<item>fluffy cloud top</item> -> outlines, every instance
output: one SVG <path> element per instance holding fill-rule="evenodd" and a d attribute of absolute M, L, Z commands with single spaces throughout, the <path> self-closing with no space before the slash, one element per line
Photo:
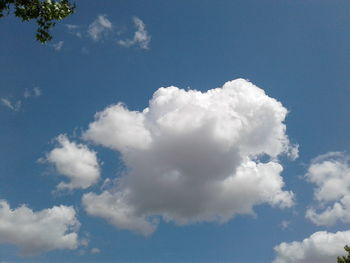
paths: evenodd
<path fill-rule="evenodd" d="M 100 40 L 103 35 L 112 30 L 112 24 L 108 19 L 106 15 L 99 15 L 96 19 L 96 20 L 91 23 L 88 28 L 88 33 L 91 38 L 96 41 Z"/>
<path fill-rule="evenodd" d="M 6 201 L 0 199 L 0 243 L 16 245 L 19 249 L 20 256 L 30 256 L 47 251 L 61 249 L 75 249 L 78 245 L 78 236 L 76 232 L 79 228 L 80 225 L 75 216 L 75 210 L 71 207 L 64 206 L 62 205 L 36 212 L 24 205 L 16 209 L 11 209 Z"/>
<path fill-rule="evenodd" d="M 319 210 L 316 206 L 309 208 L 306 213 L 306 217 L 316 224 L 319 225 L 334 225 L 338 220 L 346 223 L 350 223 L 350 174 L 349 157 L 341 153 L 332 152 L 321 156 L 320 156 L 313 160 L 306 175 L 307 180 L 315 184 L 316 188 L 314 194 L 315 199 L 318 203 Z"/>
<path fill-rule="evenodd" d="M 118 44 L 122 46 L 129 47 L 134 45 L 138 45 L 141 49 L 149 49 L 149 45 L 151 38 L 147 31 L 146 31 L 144 22 L 140 19 L 137 17 L 133 17 L 133 21 L 136 28 L 133 39 L 120 40 L 119 39 Z"/>
<path fill-rule="evenodd" d="M 337 256 L 344 255 L 344 245 L 349 243 L 350 237 L 350 231 L 331 233 L 324 231 L 313 233 L 310 237 L 300 242 L 295 241 L 290 243 L 283 242 L 274 248 L 277 254 L 276 258 L 273 263 L 327 263 L 336 261 Z"/>
<path fill-rule="evenodd" d="M 58 184 L 57 188 L 58 190 L 65 189 L 71 189 L 80 188 L 85 189 L 91 186 L 97 182 L 100 176 L 100 168 L 96 156 L 96 152 L 90 150 L 84 145 L 71 142 L 68 139 L 65 135 L 59 135 L 57 139 L 59 146 L 46 155 L 46 160 L 54 165 L 58 173 L 69 178 L 70 182 L 68 183 L 62 182 Z"/>
<path fill-rule="evenodd" d="M 95 119 L 83 135 L 85 139 L 120 152 L 128 170 L 117 181 L 116 187 L 106 190 L 100 194 L 89 193 L 84 195 L 83 203 L 87 212 L 92 215 L 103 217 L 118 228 L 127 229 L 147 235 L 155 230 L 159 216 L 168 221 L 173 221 L 178 224 L 185 224 L 202 221 L 214 221 L 225 222 L 237 214 L 253 214 L 253 206 L 264 203 L 280 207 L 289 207 L 293 205 L 293 193 L 282 190 L 284 183 L 280 175 L 283 169 L 276 158 L 281 154 L 295 152 L 295 148 L 290 146 L 284 122 L 287 112 L 280 102 L 266 95 L 264 91 L 242 78 L 227 83 L 221 88 L 213 89 L 203 93 L 195 90 L 184 91 L 175 87 L 161 88 L 155 92 L 148 107 L 141 112 L 131 111 L 121 104 L 113 105 L 96 114 Z M 262 163 L 260 156 L 267 161 Z"/>

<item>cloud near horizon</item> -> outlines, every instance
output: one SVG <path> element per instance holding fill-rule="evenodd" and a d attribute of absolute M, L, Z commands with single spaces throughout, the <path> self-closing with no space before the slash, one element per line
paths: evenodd
<path fill-rule="evenodd" d="M 194 90 L 185 91 L 173 86 L 157 89 L 149 103 L 149 107 L 140 112 L 128 110 L 123 104 L 113 105 L 96 114 L 95 119 L 83 135 L 84 139 L 120 152 L 127 170 L 116 181 L 116 185 L 98 194 L 90 192 L 84 195 L 82 201 L 88 214 L 104 218 L 110 223 L 120 229 L 126 229 L 146 235 L 150 234 L 156 229 L 158 220 L 172 221 L 179 225 L 201 222 L 225 222 L 239 214 L 254 214 L 253 207 L 265 203 L 282 208 L 293 206 L 293 193 L 282 189 L 284 184 L 281 174 L 283 168 L 277 159 L 280 154 L 297 156 L 297 148 L 291 145 L 287 136 L 284 121 L 288 111 L 280 102 L 266 95 L 264 91 L 246 80 L 238 79 L 226 83 L 223 87 L 202 92 Z"/>

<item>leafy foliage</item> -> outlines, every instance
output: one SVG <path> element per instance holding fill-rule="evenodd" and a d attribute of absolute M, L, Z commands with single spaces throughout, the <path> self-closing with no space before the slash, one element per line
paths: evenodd
<path fill-rule="evenodd" d="M 350 263 L 350 247 L 346 245 L 344 248 L 345 250 L 348 254 L 347 256 L 341 256 L 337 257 L 337 263 Z"/>
<path fill-rule="evenodd" d="M 69 0 L 61 0 L 57 1 L 47 0 L 43 1 L 39 0 L 0 0 L 0 18 L 8 15 L 12 10 L 16 16 L 22 19 L 22 21 L 27 21 L 35 19 L 38 26 L 36 37 L 38 41 L 44 43 L 52 39 L 52 37 L 48 31 L 57 23 L 55 22 L 63 19 L 74 12 L 75 5 L 69 2 Z"/>

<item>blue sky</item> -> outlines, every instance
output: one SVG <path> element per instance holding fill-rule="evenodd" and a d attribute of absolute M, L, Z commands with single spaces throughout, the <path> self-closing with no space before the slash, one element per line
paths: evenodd
<path fill-rule="evenodd" d="M 35 41 L 35 23 L 23 23 L 12 16 L 1 19 L 0 106 L 0 262 L 289 262 L 334 262 L 346 243 L 350 243 L 350 186 L 349 143 L 350 79 L 348 72 L 350 65 L 350 2 L 343 0 L 330 1 L 292 0 L 209 1 L 205 0 L 171 1 L 85 1 L 76 1 L 76 13 L 57 24 L 52 33 L 54 37 L 50 43 L 43 45 Z"/>

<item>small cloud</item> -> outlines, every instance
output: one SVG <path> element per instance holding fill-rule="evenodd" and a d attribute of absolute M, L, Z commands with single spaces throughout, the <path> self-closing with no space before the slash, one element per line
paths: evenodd
<path fill-rule="evenodd" d="M 90 252 L 92 254 L 98 254 L 102 251 L 98 248 L 92 248 Z"/>
<path fill-rule="evenodd" d="M 23 95 L 25 99 L 27 99 L 33 97 L 37 97 L 41 96 L 42 93 L 39 87 L 34 87 L 34 88 L 30 90 L 31 89 L 27 89 L 25 90 Z"/>
<path fill-rule="evenodd" d="M 64 44 L 64 41 L 60 41 L 56 43 L 51 46 L 53 47 L 55 51 L 60 51 L 62 48 Z"/>
<path fill-rule="evenodd" d="M 80 240 L 80 245 L 83 247 L 87 247 L 89 243 L 89 242 L 88 238 L 84 238 Z"/>
<path fill-rule="evenodd" d="M 80 38 L 82 38 L 82 33 L 79 31 L 80 27 L 79 25 L 70 24 L 66 24 L 66 28 L 67 28 L 69 33 L 74 35 Z"/>
<path fill-rule="evenodd" d="M 108 21 L 107 15 L 99 15 L 96 20 L 91 23 L 88 28 L 88 33 L 91 38 L 95 41 L 97 41 L 101 40 L 102 36 L 106 35 L 109 31 L 111 31 L 113 27 L 113 26 L 109 19 Z"/>
<path fill-rule="evenodd" d="M 96 156 L 96 152 L 90 150 L 87 146 L 69 141 L 66 135 L 60 135 L 56 138 L 59 145 L 46 155 L 44 159 L 40 158 L 39 162 L 46 161 L 54 165 L 58 173 L 68 178 L 70 182 L 60 182 L 57 186 L 57 190 L 65 190 L 63 189 L 72 190 L 78 188 L 85 189 L 97 183 L 100 176 L 100 167 Z"/>
<path fill-rule="evenodd" d="M 15 100 L 11 100 L 7 97 L 0 97 L 0 104 L 1 104 L 11 110 L 17 112 L 21 110 L 22 106 L 22 99 Z M 23 98 L 26 99 L 37 97 L 41 96 L 42 93 L 39 87 L 35 87 L 32 89 L 25 89 L 25 91 L 23 93 Z"/>
<path fill-rule="evenodd" d="M 290 145 L 288 154 L 287 155 L 290 159 L 294 161 L 295 160 L 299 157 L 299 145 L 297 144 L 293 144 L 295 145 Z"/>
<path fill-rule="evenodd" d="M 283 220 L 280 225 L 281 229 L 284 230 L 288 228 L 289 228 L 289 227 L 291 223 L 290 221 L 284 220 Z"/>
<path fill-rule="evenodd" d="M 86 232 L 85 232 L 83 237 L 81 239 L 80 237 L 79 244 L 80 249 L 77 252 L 78 255 L 81 256 L 86 255 L 88 248 L 90 240 L 90 234 Z"/>
<path fill-rule="evenodd" d="M 79 245 L 78 240 L 78 232 L 80 224 L 76 217 L 76 212 L 73 207 L 61 205 L 39 211 L 34 211 L 26 205 L 22 205 L 16 208 L 11 208 L 9 204 L 6 200 L 0 200 L 0 219 L 2 226 L 0 229 L 0 244 L 12 244 L 19 248 L 19 256 L 34 256 L 38 254 L 54 250 L 68 249 L 71 250 L 77 249 Z"/>
<path fill-rule="evenodd" d="M 91 54 L 90 53 L 90 52 L 88 48 L 86 47 L 82 47 L 81 49 L 81 53 L 85 55 Z"/>
<path fill-rule="evenodd" d="M 138 45 L 141 49 L 149 49 L 149 45 L 151 38 L 151 37 L 146 30 L 144 22 L 139 18 L 137 17 L 133 17 L 133 21 L 136 28 L 136 32 L 134 33 L 134 37 L 131 39 L 119 40 L 117 43 L 122 46 L 126 47 L 130 47 L 134 45 Z"/>
<path fill-rule="evenodd" d="M 106 178 L 102 184 L 101 188 L 100 186 L 101 190 L 105 190 L 112 187 L 113 186 L 113 182 L 110 178 Z"/>
<path fill-rule="evenodd" d="M 33 89 L 33 90 L 35 97 L 37 97 L 41 95 L 41 92 L 40 88 L 36 87 Z"/>
<path fill-rule="evenodd" d="M 18 112 L 21 108 L 22 102 L 19 100 L 15 102 L 10 101 L 8 98 L 0 98 L 1 104 L 6 107 L 16 112 Z"/>
<path fill-rule="evenodd" d="M 336 257 L 344 254 L 343 246 L 347 244 L 350 238 L 350 231 L 339 232 L 333 233 L 324 231 L 320 231 L 314 233 L 310 236 L 301 241 L 294 241 L 289 243 L 283 242 L 278 245 L 274 247 L 276 253 L 276 257 L 273 263 L 302 263 L 313 262 L 324 263 L 333 262 Z"/>
<path fill-rule="evenodd" d="M 306 212 L 306 218 L 310 220 L 315 224 L 319 226 L 330 226 L 335 224 L 339 221 L 345 223 L 350 223 L 350 155 L 339 152 L 330 152 L 319 156 L 312 160 L 312 161 L 305 176 L 306 180 L 315 185 L 314 196 L 316 203 L 308 208 Z"/>
<path fill-rule="evenodd" d="M 67 31 L 71 34 L 83 39 L 87 37 L 91 39 L 96 42 L 118 38 L 117 44 L 121 46 L 126 47 L 136 46 L 140 48 L 145 50 L 149 49 L 149 45 L 151 40 L 151 37 L 147 31 L 144 22 L 140 18 L 136 17 L 132 18 L 135 29 L 136 29 L 132 37 L 128 38 L 121 39 L 121 35 L 125 34 L 127 30 L 125 25 L 116 25 L 111 22 L 106 14 L 102 14 L 97 16 L 95 20 L 90 24 L 87 27 L 83 25 L 67 24 L 65 26 Z M 56 51 L 60 51 L 62 49 L 64 42 L 60 40 L 60 42 L 53 44 L 52 46 Z M 89 54 L 84 47 L 80 50 L 84 54 Z"/>
<path fill-rule="evenodd" d="M 78 25 L 70 24 L 66 24 L 67 29 L 72 30 L 78 29 L 80 27 Z"/>
<path fill-rule="evenodd" d="M 27 98 L 31 97 L 31 93 L 30 90 L 26 89 L 24 92 L 23 96 L 25 97 L 23 98 Z"/>

